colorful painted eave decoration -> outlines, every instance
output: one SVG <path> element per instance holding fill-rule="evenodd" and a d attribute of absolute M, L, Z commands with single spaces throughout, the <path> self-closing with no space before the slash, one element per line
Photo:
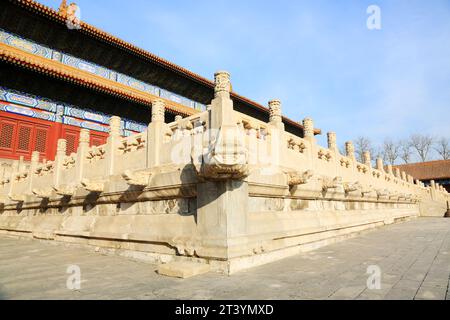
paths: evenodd
<path fill-rule="evenodd" d="M 108 132 L 111 115 L 95 112 L 94 111 L 56 102 L 6 88 L 0 86 L 0 110 L 7 112 L 44 120 L 55 122 L 60 122 L 66 124 L 80 127 L 96 131 L 104 132 Z M 132 134 L 145 131 L 148 127 L 144 124 L 126 119 L 122 119 L 121 126 L 124 136 L 128 136 Z"/>
<path fill-rule="evenodd" d="M 0 101 L 0 110 L 3 111 L 20 115 L 49 121 L 56 122 L 56 114 L 54 113 L 47 112 L 43 111 L 35 110 L 31 108 L 15 105 L 7 102 Z"/>
<path fill-rule="evenodd" d="M 1 29 L 0 30 L 0 42 L 14 47 L 29 53 L 60 62 L 64 64 L 107 79 L 120 83 L 138 90 L 152 94 L 186 106 L 195 109 L 203 111 L 206 110 L 206 106 L 202 104 L 163 89 L 143 82 L 128 76 L 108 69 L 98 65 L 46 47 L 13 34 L 8 33 Z"/>

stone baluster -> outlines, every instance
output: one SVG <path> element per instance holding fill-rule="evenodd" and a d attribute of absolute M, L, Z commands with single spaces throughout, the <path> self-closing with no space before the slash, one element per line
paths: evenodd
<path fill-rule="evenodd" d="M 152 168 L 160 164 L 160 154 L 162 147 L 164 139 L 165 129 L 165 104 L 164 100 L 160 99 L 155 99 L 152 104 L 152 118 L 151 122 L 148 127 L 147 134 L 147 167 Z"/>
<path fill-rule="evenodd" d="M 82 179 L 83 181 L 84 170 L 86 159 L 87 152 L 89 148 L 90 142 L 90 134 L 89 130 L 85 129 L 81 129 L 79 137 L 79 143 L 76 156 L 76 184 L 81 183 Z"/>
<path fill-rule="evenodd" d="M 9 194 L 12 194 L 14 189 L 14 186 L 16 182 L 16 176 L 19 172 L 19 160 L 14 160 L 12 163 L 10 177 Z"/>
<path fill-rule="evenodd" d="M 345 143 L 345 146 L 346 156 L 354 160 L 355 160 L 355 148 L 353 142 L 349 141 Z"/>
<path fill-rule="evenodd" d="M 406 172 L 402 171 L 401 174 L 401 178 L 403 181 L 407 181 L 407 177 Z"/>
<path fill-rule="evenodd" d="M 335 132 L 328 132 L 327 136 L 328 148 L 329 149 L 336 153 L 338 153 L 337 141 L 337 137 Z"/>
<path fill-rule="evenodd" d="M 270 118 L 269 116 L 269 123 L 279 129 L 284 130 L 284 125 L 282 121 L 282 110 L 281 101 L 277 99 L 273 99 L 268 102 Z"/>
<path fill-rule="evenodd" d="M 393 166 L 392 165 L 388 165 L 387 168 L 387 173 L 390 175 L 394 175 L 393 168 Z"/>
<path fill-rule="evenodd" d="M 400 169 L 399 168 L 395 168 L 394 173 L 394 175 L 395 177 L 400 179 L 401 177 Z"/>
<path fill-rule="evenodd" d="M 384 172 L 384 168 L 383 159 L 379 157 L 378 157 L 376 161 L 376 169 L 381 171 Z"/>
<path fill-rule="evenodd" d="M 371 159 L 371 155 L 369 151 L 365 151 L 363 154 L 363 161 L 365 165 L 371 168 L 372 166 Z"/>
<path fill-rule="evenodd" d="M 257 145 L 258 147 L 257 132 L 258 126 L 255 124 L 251 122 L 246 122 L 244 128 L 249 131 L 248 132 L 248 142 L 249 164 L 256 165 L 258 160 L 258 153 L 257 155 L 258 150 Z"/>
<path fill-rule="evenodd" d="M 59 139 L 57 142 L 57 150 L 54 165 L 54 187 L 57 188 L 60 186 L 61 182 L 61 178 L 63 175 L 63 169 L 64 161 L 67 155 L 67 141 L 64 139 Z"/>
<path fill-rule="evenodd" d="M 303 120 L 304 134 L 304 138 L 311 141 L 314 141 L 314 123 L 312 119 L 308 117 Z"/>
<path fill-rule="evenodd" d="M 21 173 L 25 172 L 26 170 L 26 165 L 24 161 L 24 156 L 20 156 L 19 161 L 19 167 L 18 172 Z"/>
<path fill-rule="evenodd" d="M 39 151 L 36 151 L 32 152 L 30 165 L 28 179 L 29 186 L 27 191 L 31 193 L 33 188 L 33 181 L 35 178 L 35 173 L 37 168 L 39 164 L 40 153 Z"/>
<path fill-rule="evenodd" d="M 271 99 L 268 103 L 270 115 L 269 121 L 270 127 L 269 126 L 270 135 L 269 142 L 270 140 L 269 149 L 270 157 L 272 165 L 279 165 L 284 156 L 283 155 L 285 151 L 285 145 L 281 142 L 283 139 L 285 127 L 282 121 L 282 105 L 280 100 L 276 99 Z"/>
<path fill-rule="evenodd" d="M 112 116 L 109 123 L 109 134 L 105 148 L 106 169 L 106 175 L 112 175 L 116 173 L 115 170 L 116 165 L 115 163 L 117 155 L 117 149 L 119 145 L 121 137 L 121 124 L 122 122 L 120 117 L 116 116 Z"/>
<path fill-rule="evenodd" d="M 431 180 L 430 183 L 431 198 L 434 200 L 436 200 L 436 184 L 434 180 Z"/>
<path fill-rule="evenodd" d="M 176 115 L 175 118 L 175 122 L 177 123 L 174 131 L 173 132 L 173 138 L 174 140 L 178 140 L 182 138 L 183 136 L 183 130 L 181 120 L 184 118 L 180 115 Z"/>
<path fill-rule="evenodd" d="M 245 235 L 248 231 L 248 183 L 244 178 L 248 173 L 248 158 L 241 153 L 245 151 L 244 136 L 237 124 L 236 114 L 233 108 L 233 102 L 230 97 L 231 85 L 229 72 L 220 71 L 215 74 L 215 96 L 211 103 L 209 111 L 209 129 L 205 140 L 208 144 L 208 152 L 204 156 L 201 172 L 204 178 L 197 185 L 197 225 L 202 238 L 204 252 L 199 252 L 200 255 L 206 255 L 220 260 L 235 255 L 236 251 L 247 241 Z M 218 240 L 218 239 L 233 238 L 233 243 Z M 226 165 L 221 159 L 228 159 Z M 222 169 L 225 164 L 226 172 Z M 277 131 L 276 127 L 272 128 Z"/>

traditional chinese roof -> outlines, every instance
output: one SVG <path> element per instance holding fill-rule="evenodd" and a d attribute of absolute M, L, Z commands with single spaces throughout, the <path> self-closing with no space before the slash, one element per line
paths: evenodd
<path fill-rule="evenodd" d="M 58 62 L 31 54 L 0 42 L 0 59 L 8 63 L 17 65 L 27 69 L 40 72 L 52 77 L 63 80 L 101 92 L 136 102 L 144 105 L 151 106 L 152 102 L 159 97 L 149 94 L 114 81 L 109 80 Z M 176 103 L 166 99 L 164 99 L 166 103 L 166 108 L 176 114 L 187 115 L 191 115 L 199 111 Z"/>
<path fill-rule="evenodd" d="M 434 161 L 420 163 L 406 164 L 393 167 L 398 168 L 408 174 L 412 176 L 416 179 L 423 180 L 435 180 L 450 179 L 450 160 L 440 160 Z"/>
<path fill-rule="evenodd" d="M 208 105 L 214 96 L 214 83 L 207 79 L 190 71 L 120 39 L 84 22 L 80 23 L 81 28 L 77 30 L 69 30 L 66 26 L 66 18 L 64 14 L 32 0 L 11 0 L 2 2 L 0 13 L 0 27 L 53 48 L 66 52 L 82 59 L 96 63 L 133 77 L 142 81 L 156 85 L 193 100 Z M 232 96 L 236 110 L 264 121 L 268 121 L 270 111 L 265 107 L 234 92 Z M 113 88 L 108 85 L 97 83 L 97 79 L 86 82 L 92 88 L 106 93 L 141 102 L 142 96 L 136 92 L 132 92 L 129 88 Z M 284 116 L 283 120 L 287 131 L 299 135 L 304 134 L 302 125 Z M 44 69 L 43 65 L 33 67 L 39 69 Z M 315 133 L 320 134 L 320 130 L 316 128 Z"/>

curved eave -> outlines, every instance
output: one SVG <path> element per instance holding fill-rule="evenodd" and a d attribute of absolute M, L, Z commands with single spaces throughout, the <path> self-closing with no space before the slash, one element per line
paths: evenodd
<path fill-rule="evenodd" d="M 161 98 L 118 83 L 63 64 L 59 62 L 48 59 L 31 54 L 5 44 L 0 43 L 0 60 L 37 72 L 62 80 L 76 84 L 99 92 L 118 97 L 146 106 L 151 106 L 153 101 Z M 166 99 L 162 99 L 166 104 L 166 110 L 171 113 L 185 116 L 189 116 L 198 112 L 197 110 L 178 104 Z"/>
<path fill-rule="evenodd" d="M 173 63 L 135 46 L 93 26 L 84 22 L 80 22 L 81 29 L 77 31 L 85 34 L 99 41 L 103 42 L 137 56 L 142 59 L 149 61 L 178 74 L 212 90 L 214 89 L 214 83 L 203 77 Z M 66 17 L 55 10 L 51 8 L 32 0 L 8 0 L 19 5 L 24 8 L 50 20 L 54 21 L 62 25 L 66 25 Z M 232 92 L 231 96 L 233 100 L 240 102 L 264 114 L 269 115 L 269 109 L 249 99 Z M 303 126 L 297 122 L 283 116 L 283 122 L 289 125 L 303 130 Z M 321 134 L 321 129 L 315 129 L 314 134 Z"/>

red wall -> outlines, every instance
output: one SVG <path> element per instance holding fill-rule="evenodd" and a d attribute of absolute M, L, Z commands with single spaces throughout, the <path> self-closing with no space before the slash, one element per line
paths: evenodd
<path fill-rule="evenodd" d="M 67 125 L 18 115 L 0 111 L 0 158 L 13 159 L 19 159 L 22 155 L 26 161 L 30 160 L 33 151 L 40 151 L 40 159 L 54 160 L 56 150 L 57 140 L 62 138 L 67 140 L 67 154 L 75 152 L 78 146 L 79 135 L 81 128 Z M 103 132 L 91 131 L 91 145 L 100 145 L 106 143 L 108 134 Z"/>

